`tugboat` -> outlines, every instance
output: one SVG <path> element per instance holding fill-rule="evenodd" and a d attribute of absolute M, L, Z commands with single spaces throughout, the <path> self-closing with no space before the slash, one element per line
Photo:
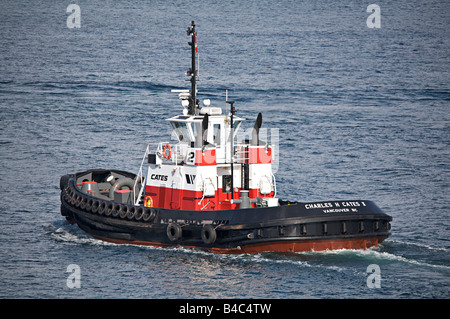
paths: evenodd
<path fill-rule="evenodd" d="M 278 199 L 276 189 L 276 182 L 272 169 L 275 146 L 260 140 L 259 132 L 262 124 L 262 114 L 258 113 L 250 138 L 237 142 L 236 135 L 244 119 L 237 116 L 234 101 L 226 101 L 226 113 L 219 107 L 212 107 L 209 100 L 204 100 L 202 106 L 197 98 L 197 83 L 198 71 L 196 67 L 197 43 L 197 32 L 193 20 L 186 32 L 191 38 L 191 67 L 187 73 L 191 83 L 191 90 L 171 90 L 179 95 L 183 109 L 181 114 L 168 119 L 178 141 L 174 143 L 161 142 L 153 149 L 148 145 L 137 173 L 111 169 L 94 169 L 62 176 L 60 180 L 61 198 L 61 213 L 70 223 L 78 225 L 82 230 L 98 239 L 119 244 L 131 244 L 164 247 L 179 246 L 196 248 L 217 253 L 295 252 L 346 249 L 365 249 L 376 246 L 390 235 L 390 216 L 382 212 L 371 200 L 345 200 L 303 203 Z"/>

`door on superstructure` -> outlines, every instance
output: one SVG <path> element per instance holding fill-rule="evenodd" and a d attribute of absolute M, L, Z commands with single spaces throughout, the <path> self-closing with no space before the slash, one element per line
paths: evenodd
<path fill-rule="evenodd" d="M 225 163 L 225 148 L 226 142 L 225 144 L 224 124 L 222 123 L 213 123 L 213 131 L 212 129 L 213 136 L 212 141 L 213 139 L 213 143 L 216 147 L 216 162 L 219 163 Z"/>

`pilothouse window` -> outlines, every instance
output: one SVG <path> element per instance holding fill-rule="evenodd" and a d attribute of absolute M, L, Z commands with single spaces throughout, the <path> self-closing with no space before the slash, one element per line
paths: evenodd
<path fill-rule="evenodd" d="M 214 124 L 213 127 L 213 133 L 214 143 L 216 146 L 220 146 L 221 144 L 221 133 L 220 128 L 221 130 L 220 124 Z"/>
<path fill-rule="evenodd" d="M 186 122 L 177 122 L 173 121 L 175 122 L 171 122 L 171 124 L 180 142 L 189 142 L 193 141 L 193 138 L 192 133 L 189 129 Z"/>
<path fill-rule="evenodd" d="M 197 135 L 197 131 L 201 131 L 201 123 L 199 122 L 194 122 L 190 123 L 193 133 L 194 139 L 196 139 Z M 199 127 L 199 129 L 196 128 Z"/>

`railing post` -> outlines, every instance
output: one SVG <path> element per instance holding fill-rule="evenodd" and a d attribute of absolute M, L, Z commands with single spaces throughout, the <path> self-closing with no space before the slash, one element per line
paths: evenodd
<path fill-rule="evenodd" d="M 133 188 L 133 193 L 134 205 L 136 206 L 139 200 L 139 198 L 142 192 L 143 187 L 144 187 L 143 183 L 144 179 L 143 178 L 143 169 L 142 169 L 145 162 L 145 159 L 148 157 L 149 149 L 150 144 L 148 144 L 139 169 L 137 174 L 135 182 Z M 136 190 L 137 184 L 140 180 L 141 186 L 141 188 L 137 197 L 136 196 Z"/>

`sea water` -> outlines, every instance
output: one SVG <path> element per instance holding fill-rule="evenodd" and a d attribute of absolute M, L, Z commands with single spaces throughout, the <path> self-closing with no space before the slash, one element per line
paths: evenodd
<path fill-rule="evenodd" d="M 449 298 L 450 277 L 449 207 L 450 191 L 450 38 L 448 33 L 449 1 L 410 1 L 379 2 L 349 1 L 198 1 L 189 4 L 182 1 L 1 1 L 0 9 L 0 298 Z M 185 74 L 190 66 L 189 38 L 185 31 L 194 19 L 198 29 L 199 72 L 199 99 L 211 98 L 211 105 L 225 108 L 225 91 L 235 103 L 237 115 L 247 119 L 242 129 L 252 128 L 258 112 L 263 113 L 263 127 L 275 135 L 277 197 L 293 201 L 372 200 L 392 218 L 392 236 L 376 248 L 288 254 L 220 255 L 182 248 L 168 249 L 110 244 L 92 238 L 60 216 L 59 176 L 92 168 L 111 168 L 137 172 L 147 144 L 172 140 L 170 128 L 165 119 L 182 113 L 180 101 L 170 90 L 190 88 Z M 376 4 L 379 10 L 368 10 L 369 4 Z"/>

